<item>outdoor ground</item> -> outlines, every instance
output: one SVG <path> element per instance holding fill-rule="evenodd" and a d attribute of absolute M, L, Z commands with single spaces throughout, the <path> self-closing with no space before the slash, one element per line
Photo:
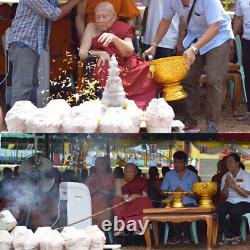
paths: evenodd
<path fill-rule="evenodd" d="M 187 244 L 169 245 L 170 244 L 164 245 L 160 245 L 159 249 L 184 250 L 206 250 L 208 249 L 207 246 L 205 242 L 205 240 L 203 240 L 202 243 L 201 243 L 197 245 L 190 243 L 191 244 Z M 221 250 L 249 250 L 250 248 L 250 238 L 248 237 L 247 241 L 236 246 L 220 246 L 216 249 Z M 127 246 L 122 245 L 122 250 L 146 250 L 146 248 L 145 244 L 141 243 L 143 244 L 125 245 Z M 152 250 L 156 249 L 154 248 L 152 248 Z"/>
<path fill-rule="evenodd" d="M 225 102 L 223 105 L 223 107 L 221 115 L 218 126 L 219 128 L 219 132 L 222 133 L 250 133 L 250 123 L 249 121 L 239 122 L 235 116 L 233 116 L 232 109 L 232 103 L 231 99 L 228 95 Z M 206 109 L 205 97 L 202 93 L 201 96 L 201 114 L 199 117 L 199 127 L 201 130 L 201 132 L 205 132 L 206 126 L 205 108 Z M 238 115 L 246 112 L 246 103 L 244 98 L 242 95 L 241 101 L 239 107 L 237 111 Z M 176 103 L 177 112 L 183 112 L 183 105 L 180 101 Z M 182 116 L 177 114 L 176 120 L 177 119 L 181 119 Z"/>

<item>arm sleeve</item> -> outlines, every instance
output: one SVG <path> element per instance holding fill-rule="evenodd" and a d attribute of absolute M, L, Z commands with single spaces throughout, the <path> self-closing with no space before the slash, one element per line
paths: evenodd
<path fill-rule="evenodd" d="M 221 191 L 224 187 L 225 183 L 225 179 L 227 174 L 223 175 L 221 182 L 221 186 L 220 189 Z"/>
<path fill-rule="evenodd" d="M 61 13 L 61 12 L 60 8 L 56 7 L 51 4 L 46 0 L 24 0 L 24 1 L 36 14 L 41 16 L 54 21 Z"/>
<path fill-rule="evenodd" d="M 223 19 L 222 10 L 221 2 L 217 0 L 211 0 L 207 1 L 204 1 L 204 11 L 205 17 L 207 21 L 208 25 L 211 25 L 222 20 Z"/>
<path fill-rule="evenodd" d="M 169 190 L 169 178 L 167 173 L 164 177 L 161 187 L 161 190 Z"/>
<path fill-rule="evenodd" d="M 250 173 L 248 173 L 246 177 L 246 184 L 244 188 L 245 190 L 250 191 Z"/>
<path fill-rule="evenodd" d="M 130 26 L 127 31 L 127 32 L 125 36 L 125 38 L 131 38 L 133 40 L 135 36 L 135 28 L 131 26 Z"/>
<path fill-rule="evenodd" d="M 173 18 L 175 14 L 175 10 L 173 9 L 171 3 L 173 2 L 169 0 L 163 0 L 165 1 L 160 0 L 162 1 L 163 13 L 163 17 L 161 17 L 165 20 L 169 20 Z"/>
<path fill-rule="evenodd" d="M 242 11 L 240 7 L 239 0 L 236 0 L 235 14 L 237 16 L 243 16 L 243 15 Z"/>

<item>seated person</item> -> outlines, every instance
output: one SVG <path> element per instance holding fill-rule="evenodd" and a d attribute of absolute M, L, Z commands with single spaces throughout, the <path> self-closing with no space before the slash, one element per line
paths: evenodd
<path fill-rule="evenodd" d="M 109 172 L 109 166 L 107 166 L 107 162 L 105 158 L 103 157 L 97 157 L 95 161 L 95 174 L 90 175 L 87 179 L 86 181 L 86 185 L 88 186 L 91 196 L 92 204 L 92 214 L 102 211 L 110 207 L 110 206 L 112 202 L 114 191 L 114 183 L 115 183 L 113 174 Z M 97 225 L 101 228 L 103 220 L 110 220 L 111 222 L 111 210 L 110 210 L 93 217 L 93 225 Z"/>
<path fill-rule="evenodd" d="M 188 158 L 186 153 L 182 151 L 178 151 L 173 154 L 174 164 L 174 170 L 171 170 L 165 174 L 161 188 L 162 191 L 192 192 L 192 183 L 198 182 L 198 178 L 197 174 L 186 168 L 186 165 L 188 161 Z M 182 242 L 186 243 L 190 241 L 189 230 L 189 223 L 187 222 L 180 223 L 171 225 L 172 234 L 172 238 L 169 242 L 172 244 L 176 244 Z M 183 202 L 185 207 L 193 207 L 197 205 L 197 202 L 194 196 L 188 195 L 183 198 Z"/>
<path fill-rule="evenodd" d="M 138 57 L 134 52 L 134 48 L 132 43 L 132 39 L 134 36 L 134 28 L 124 22 L 116 21 L 116 14 L 111 3 L 107 2 L 102 2 L 96 6 L 95 13 L 95 23 L 89 23 L 86 28 L 82 41 L 79 54 L 81 59 L 85 60 L 88 56 L 90 54 L 98 58 L 98 62 L 93 71 L 93 78 L 99 82 L 103 88 L 105 87 L 108 71 L 108 63 L 112 55 L 116 56 L 120 70 L 120 74 L 127 98 L 134 100 L 139 108 L 145 109 L 151 99 L 155 97 L 157 92 L 157 87 L 154 82 L 149 79 L 149 63 Z"/>
<path fill-rule="evenodd" d="M 148 184 L 146 179 L 142 177 L 137 176 L 137 169 L 136 165 L 132 163 L 128 163 L 125 167 L 124 172 L 124 179 L 117 178 L 115 182 L 115 194 L 116 196 L 113 201 L 113 205 L 116 205 L 124 201 L 128 202 L 124 204 L 115 208 L 114 209 L 114 215 L 118 217 L 116 219 L 124 221 L 125 225 L 131 220 L 136 221 L 138 227 L 138 221 L 142 221 L 143 213 L 143 209 L 152 208 L 152 204 L 147 194 Z M 119 231 L 113 235 L 117 236 L 123 233 Z"/>
<path fill-rule="evenodd" d="M 105 1 L 106 0 L 84 0 L 79 3 L 77 10 L 76 21 L 77 30 L 79 38 L 81 41 L 84 31 L 85 27 L 88 23 L 96 21 L 95 20 L 95 9 L 98 4 Z M 130 21 L 131 21 L 136 17 L 140 15 L 139 11 L 135 5 L 132 0 L 108 0 L 113 6 L 115 11 L 117 14 L 119 20 Z"/>
<path fill-rule="evenodd" d="M 241 222 L 241 216 L 246 213 L 250 213 L 250 174 L 244 170 L 240 168 L 240 158 L 238 154 L 232 153 L 227 156 L 226 164 L 228 171 L 223 177 L 221 183 L 221 194 L 227 199 L 223 204 L 219 206 L 218 211 L 219 224 L 223 233 L 225 234 L 225 240 L 218 243 L 221 245 L 226 244 L 236 245 L 240 243 L 241 239 L 241 234 L 240 230 Z M 227 215 L 229 215 L 229 220 L 227 219 Z"/>
<path fill-rule="evenodd" d="M 163 200 L 163 197 L 161 191 L 161 187 L 162 181 L 159 177 L 159 175 L 158 168 L 155 166 L 149 168 L 149 172 L 148 189 L 148 194 L 150 198 L 153 202 L 152 202 L 154 207 L 161 207 L 161 200 Z"/>
<path fill-rule="evenodd" d="M 226 157 L 222 157 L 224 158 L 219 161 L 218 160 L 217 167 L 217 171 L 216 175 L 213 176 L 211 180 L 212 181 L 217 183 L 217 192 L 213 197 L 213 204 L 216 206 L 223 204 L 225 201 L 225 196 L 224 198 L 221 194 L 221 184 L 222 178 L 228 170 L 226 166 Z"/>

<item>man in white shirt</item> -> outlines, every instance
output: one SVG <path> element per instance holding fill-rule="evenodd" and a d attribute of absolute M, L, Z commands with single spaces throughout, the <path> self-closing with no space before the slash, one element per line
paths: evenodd
<path fill-rule="evenodd" d="M 163 0 L 144 0 L 143 3 L 145 4 L 146 8 L 144 12 L 143 19 L 143 24 L 141 37 L 141 41 L 143 45 L 141 50 L 144 51 L 149 48 L 152 44 L 159 24 L 162 18 L 163 14 Z M 174 51 L 176 48 L 178 41 L 181 46 L 183 41 L 178 40 L 179 34 L 179 25 L 180 19 L 177 13 L 172 20 L 171 24 L 168 31 L 161 41 L 157 46 L 156 52 L 154 58 L 157 59 L 174 55 Z"/>
<path fill-rule="evenodd" d="M 250 213 L 250 174 L 244 170 L 240 168 L 240 158 L 238 154 L 232 153 L 227 156 L 226 163 L 228 171 L 222 178 L 221 187 L 221 195 L 225 197 L 226 201 L 221 205 L 219 206 L 218 211 L 219 224 L 223 233 L 225 234 L 225 240 L 218 243 L 221 245 L 226 244 L 236 245 L 240 243 L 241 239 L 240 233 L 241 217 L 246 213 Z M 227 219 L 227 215 L 229 215 L 229 220 Z"/>
<path fill-rule="evenodd" d="M 190 63 L 191 67 L 183 83 L 184 88 L 188 95 L 185 101 L 184 107 L 186 115 L 184 120 L 185 126 L 185 130 L 191 132 L 199 132 L 198 121 L 198 117 L 200 106 L 200 97 L 199 80 L 205 65 L 206 67 L 206 73 L 208 80 L 206 102 L 206 120 L 207 124 L 206 133 L 214 133 L 218 132 L 217 123 L 220 117 L 222 105 L 224 89 L 224 82 L 229 60 L 229 53 L 231 40 L 233 36 L 231 25 L 231 19 L 226 13 L 222 5 L 220 0 L 165 0 L 163 8 L 164 15 L 158 27 L 156 35 L 150 48 L 144 52 L 145 56 L 151 54 L 155 54 L 157 46 L 165 35 L 170 25 L 172 19 L 177 12 L 181 16 L 186 17 L 187 21 L 187 34 L 183 42 L 185 50 L 184 55 Z"/>
<path fill-rule="evenodd" d="M 250 49 L 250 1 L 248 0 L 236 0 L 236 9 L 234 21 L 233 26 L 233 31 L 235 35 L 241 34 L 242 33 L 242 29 L 243 27 L 242 43 L 242 47 L 243 65 L 245 77 L 245 86 L 247 98 L 247 111 L 243 116 L 238 118 L 238 120 L 243 121 L 248 120 L 246 121 L 250 121 L 250 57 L 249 53 Z"/>

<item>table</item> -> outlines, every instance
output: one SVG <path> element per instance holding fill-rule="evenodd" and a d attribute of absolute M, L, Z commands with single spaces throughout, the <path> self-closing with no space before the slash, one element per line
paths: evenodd
<path fill-rule="evenodd" d="M 217 245 L 218 221 L 217 213 L 216 212 L 216 208 L 209 208 L 194 207 L 190 208 L 160 208 L 144 209 L 143 212 L 144 216 L 143 217 L 143 223 L 146 223 L 146 221 L 152 222 L 153 226 L 154 240 L 156 249 L 159 245 L 158 222 L 171 222 L 175 223 L 186 222 L 190 222 L 202 220 L 206 221 L 207 225 L 207 243 L 208 249 L 211 249 Z M 147 249 L 151 249 L 151 243 L 150 230 L 148 225 L 144 235 L 145 238 Z"/>

